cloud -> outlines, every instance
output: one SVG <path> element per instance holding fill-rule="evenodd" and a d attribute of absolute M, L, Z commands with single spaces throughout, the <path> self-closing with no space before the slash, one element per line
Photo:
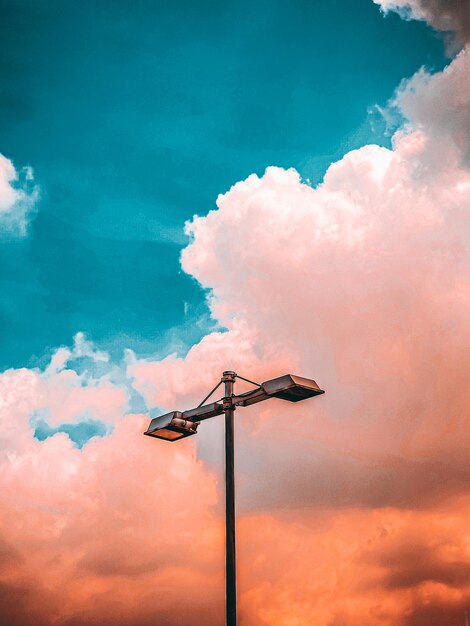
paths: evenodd
<path fill-rule="evenodd" d="M 455 35 L 455 43 L 460 46 L 463 46 L 470 41 L 470 12 L 467 4 L 465 0 L 372 0 L 386 11 L 392 10 L 397 12 L 403 17 L 408 18 L 421 19 L 427 21 L 433 28 L 444 33 Z"/>
<path fill-rule="evenodd" d="M 246 585 L 244 600 L 246 623 L 304 624 L 313 613 L 321 625 L 397 624 L 418 626 L 435 611 L 434 623 L 461 624 L 468 599 L 468 556 L 464 544 L 470 470 L 468 448 L 470 397 L 465 383 L 470 335 L 469 244 L 470 172 L 468 168 L 468 53 L 465 49 L 444 72 L 432 76 L 422 71 L 399 88 L 395 101 L 406 121 L 394 138 L 392 150 L 371 145 L 352 152 L 329 168 L 321 185 L 312 189 L 295 171 L 269 167 L 262 178 L 253 174 L 217 199 L 217 210 L 193 220 L 186 229 L 193 241 L 182 253 L 182 267 L 210 291 L 209 302 L 213 316 L 228 332 L 208 336 L 183 358 L 171 357 L 156 364 L 138 360 L 130 369 L 138 389 L 154 404 L 161 398 L 166 408 L 189 408 L 224 368 L 232 368 L 256 381 L 290 370 L 312 376 L 328 391 L 324 397 L 293 407 L 271 402 L 237 413 L 240 508 L 253 525 L 247 535 L 263 540 L 271 524 L 279 531 L 260 554 L 247 537 L 246 561 L 267 563 Z M 395 545 L 368 556 L 367 542 L 388 521 L 399 526 Z M 204 438 L 214 445 L 219 436 L 205 424 L 200 428 L 201 452 L 209 457 Z M 306 547 L 310 533 L 317 545 L 330 547 L 328 553 Z M 316 519 L 326 513 L 328 521 L 317 534 Z M 351 535 L 338 521 L 345 516 Z"/>
<path fill-rule="evenodd" d="M 420 626 L 427 615 L 430 624 L 463 625 L 470 589 L 470 578 L 468 574 L 468 532 L 464 515 L 468 510 L 468 503 L 454 502 L 442 513 L 413 511 L 399 512 L 392 509 L 368 510 L 346 508 L 338 511 L 317 510 L 314 515 L 298 512 L 296 516 L 283 514 L 245 517 L 240 525 L 240 563 L 251 563 L 242 570 L 239 587 L 243 600 L 242 615 L 249 624 L 289 626 L 295 624 L 313 623 L 328 626 L 375 624 L 383 626 Z"/>
<path fill-rule="evenodd" d="M 38 199 L 38 188 L 34 185 L 33 178 L 33 174 L 31 168 L 27 167 L 18 172 L 10 160 L 0 154 L 0 236 L 26 236 L 28 225 Z"/>
<path fill-rule="evenodd" d="M 453 171 L 460 179 L 462 175 L 458 167 L 461 163 L 467 167 L 470 163 L 470 88 L 468 78 L 470 74 L 470 48 L 466 48 L 461 51 L 453 62 L 440 73 L 430 74 L 424 70 L 419 71 L 411 80 L 405 81 L 397 94 L 396 104 L 408 120 L 407 128 L 419 132 L 427 145 L 419 157 L 432 171 L 446 175 Z M 429 163 L 433 158 L 435 163 Z"/>
<path fill-rule="evenodd" d="M 462 159 L 462 146 L 450 136 L 444 154 L 441 139 L 444 129 L 432 136 L 426 123 L 411 125 L 396 135 L 393 151 L 372 145 L 350 153 L 328 170 L 322 185 L 315 189 L 302 182 L 296 172 L 270 167 L 262 178 L 252 175 L 218 199 L 218 210 L 195 219 L 188 228 L 194 242 L 183 252 L 183 267 L 211 291 L 210 302 L 214 318 L 229 329 L 225 335 L 211 335 L 192 349 L 184 360 L 172 357 L 159 363 L 138 362 L 130 368 L 138 389 L 154 404 L 161 398 L 166 408 L 191 406 L 222 369 L 230 366 L 256 381 L 292 369 L 317 378 L 328 394 L 310 405 L 287 408 L 276 403 L 250 410 L 254 424 L 241 419 L 242 454 L 248 476 L 255 469 L 258 481 L 247 481 L 245 508 L 269 509 L 303 504 L 420 507 L 468 488 L 468 459 L 464 434 L 468 426 L 468 395 L 464 381 L 467 352 L 462 338 L 469 338 L 467 273 L 469 269 L 467 208 L 470 201 L 470 176 Z M 270 463 L 276 457 L 276 481 L 271 480 Z M 281 419 L 289 409 L 289 420 Z M 399 98 L 406 99 L 404 87 Z"/>
<path fill-rule="evenodd" d="M 110 624 L 171 623 L 169 615 L 193 614 L 184 622 L 190 624 L 221 622 L 222 601 L 215 598 L 214 576 L 219 575 L 223 551 L 223 539 L 220 516 L 215 513 L 217 483 L 197 458 L 194 449 L 155 448 L 154 442 L 142 435 L 148 419 L 141 415 L 126 415 L 122 403 L 123 389 L 108 383 L 97 390 L 97 382 L 83 380 L 76 386 L 76 374 L 66 369 L 46 378 L 38 371 L 23 369 L 7 371 L 0 375 L 1 470 L 0 485 L 2 496 L 0 507 L 0 599 L 2 616 L 8 616 L 8 624 Z M 60 421 L 79 414 L 88 406 L 115 425 L 112 433 L 104 438 L 94 438 L 80 450 L 74 447 L 67 435 L 59 433 L 43 441 L 34 439 L 30 416 L 45 405 Z M 208 592 L 201 603 L 199 585 L 204 585 Z"/>
<path fill-rule="evenodd" d="M 222 370 L 231 368 L 256 381 L 288 371 L 314 377 L 328 393 L 296 406 L 274 400 L 236 412 L 240 614 L 246 626 L 296 626 L 314 622 L 320 626 L 419 626 L 426 624 L 462 626 L 470 597 L 468 517 L 470 512 L 468 436 L 469 432 L 468 349 L 470 334 L 469 241 L 470 172 L 468 166 L 468 53 L 464 50 L 442 74 L 430 75 L 422 71 L 401 86 L 394 101 L 406 120 L 394 137 L 392 149 L 371 145 L 351 152 L 328 169 L 322 183 L 313 189 L 295 171 L 272 167 L 237 184 L 217 199 L 217 208 L 186 226 L 192 241 L 182 254 L 182 267 L 208 289 L 212 316 L 227 331 L 209 333 L 183 357 L 171 355 L 162 360 L 129 359 L 123 373 L 83 335 L 55 352 L 46 371 L 19 369 L 0 374 L 0 560 L 0 603 L 11 624 L 108 625 L 183 624 L 197 626 L 223 621 L 223 499 L 218 451 L 223 449 L 222 419 L 201 425 L 197 436 L 173 445 L 142 437 L 146 415 L 128 413 L 131 385 L 161 410 L 193 407 L 218 379 Z M 39 441 L 34 437 L 34 415 L 45 412 L 50 425 L 77 423 L 85 413 L 112 426 L 110 434 L 77 449 L 64 432 Z"/>

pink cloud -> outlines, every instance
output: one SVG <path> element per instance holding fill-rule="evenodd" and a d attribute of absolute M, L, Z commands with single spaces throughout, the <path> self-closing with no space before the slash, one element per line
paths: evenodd
<path fill-rule="evenodd" d="M 82 450 L 76 449 L 65 434 L 58 434 L 42 442 L 34 439 L 28 421 L 32 411 L 42 404 L 37 375 L 25 369 L 0 374 L 2 392 L 2 448 L 0 486 L 2 496 L 0 508 L 1 552 L 4 565 L 0 573 L 0 595 L 3 615 L 9 615 L 9 624 L 47 624 L 110 623 L 137 624 L 155 618 L 155 604 L 164 624 L 165 613 L 172 604 L 179 603 L 176 613 L 195 607 L 195 619 L 217 619 L 223 609 L 222 600 L 200 606 L 198 582 L 208 587 L 208 597 L 215 596 L 215 579 L 220 578 L 223 553 L 222 521 L 215 511 L 217 496 L 215 479 L 196 457 L 194 447 L 156 449 L 151 440 L 141 435 L 147 424 L 147 417 L 137 415 L 119 416 L 111 436 L 91 440 Z M 185 590 L 185 599 L 178 599 L 182 583 Z M 17 607 L 18 595 L 24 599 Z"/>
<path fill-rule="evenodd" d="M 470 38 L 470 14 L 467 3 L 463 0 L 372 0 L 386 11 L 392 10 L 397 12 L 403 17 L 425 20 L 437 30 L 454 36 L 451 49 L 455 47 L 455 44 L 462 46 L 469 42 Z"/>
<path fill-rule="evenodd" d="M 321 185 L 312 189 L 295 171 L 269 167 L 263 177 L 252 175 L 218 198 L 216 210 L 195 219 L 186 227 L 192 239 L 182 256 L 182 267 L 210 291 L 210 311 L 227 332 L 210 333 L 183 358 L 173 355 L 160 361 L 134 360 L 126 372 L 149 403 L 167 409 L 192 407 L 228 367 L 259 381 L 289 370 L 313 377 L 328 391 L 323 397 L 293 406 L 275 400 L 236 413 L 239 524 L 240 611 L 247 626 L 317 624 L 321 626 L 361 626 L 367 622 L 384 626 L 461 625 L 470 594 L 468 565 L 469 397 L 467 381 L 470 316 L 468 217 L 470 182 L 467 157 L 468 53 L 464 51 L 445 72 L 431 77 L 421 72 L 401 88 L 396 99 L 408 121 L 394 138 L 393 150 L 370 145 L 352 152 L 329 168 Z M 72 350 L 60 349 L 46 373 L 24 369 L 1 373 L 0 550 L 5 565 L 0 574 L 0 593 L 9 624 L 161 624 L 221 624 L 223 613 L 223 525 L 219 468 L 211 455 L 221 443 L 221 420 L 201 425 L 198 436 L 171 446 L 142 437 L 146 416 L 126 414 L 126 392 L 108 376 L 86 377 L 66 368 L 71 355 L 107 360 L 82 337 Z M 78 451 L 63 432 L 42 442 L 33 438 L 32 414 L 46 408 L 52 422 L 71 421 L 87 411 L 115 425 L 109 437 L 94 439 Z"/>

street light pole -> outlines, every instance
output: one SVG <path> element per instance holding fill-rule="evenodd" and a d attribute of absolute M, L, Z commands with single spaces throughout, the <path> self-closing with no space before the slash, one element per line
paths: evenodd
<path fill-rule="evenodd" d="M 222 401 L 225 414 L 225 455 L 226 503 L 226 626 L 236 626 L 236 551 L 235 528 L 235 497 L 234 464 L 234 416 L 233 391 L 236 374 L 231 371 L 225 371 L 222 380 L 225 386 L 225 396 Z"/>
<path fill-rule="evenodd" d="M 151 410 L 151 421 L 145 435 L 173 442 L 196 434 L 200 422 L 225 413 L 225 468 L 226 490 L 226 626 L 236 626 L 236 576 L 235 509 L 234 460 L 234 412 L 237 407 L 246 407 L 272 398 L 276 398 L 290 402 L 298 402 L 324 393 L 313 380 L 289 374 L 259 384 L 243 377 L 232 371 L 225 371 L 219 382 L 197 407 L 184 411 L 174 411 L 160 416 L 158 409 Z M 234 395 L 234 384 L 237 377 L 254 386 L 255 389 L 238 395 Z M 216 402 L 204 404 L 216 391 L 224 382 L 224 397 Z"/>

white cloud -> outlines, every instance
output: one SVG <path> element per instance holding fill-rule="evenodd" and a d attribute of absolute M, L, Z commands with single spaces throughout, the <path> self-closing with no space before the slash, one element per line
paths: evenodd
<path fill-rule="evenodd" d="M 7 236 L 22 237 L 27 234 L 28 226 L 35 209 L 38 198 L 38 188 L 34 184 L 32 169 L 28 166 L 20 170 L 16 170 L 12 162 L 4 156 L 0 154 L 0 236 Z"/>

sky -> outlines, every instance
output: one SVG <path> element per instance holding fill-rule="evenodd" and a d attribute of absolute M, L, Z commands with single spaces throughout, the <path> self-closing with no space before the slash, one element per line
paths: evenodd
<path fill-rule="evenodd" d="M 203 625 L 224 623 L 223 423 L 217 418 L 201 425 L 197 435 L 172 446 L 142 436 L 151 406 L 163 410 L 191 408 L 203 398 L 227 368 L 259 382 L 288 371 L 315 378 L 326 395 L 295 406 L 272 401 L 236 413 L 239 614 L 241 626 L 462 626 L 470 615 L 468 353 L 469 348 L 470 62 L 469 10 L 463 3 L 438 0 L 361 0 L 352 2 L 228 3 L 66 3 L 1 2 L 0 197 L 1 312 L 0 437 L 0 613 L 10 626 Z"/>
<path fill-rule="evenodd" d="M 30 220 L 27 237 L 4 241 L 1 247 L 1 367 L 43 365 L 43 354 L 68 343 L 79 330 L 119 357 L 124 346 L 148 355 L 186 349 L 213 327 L 202 290 L 179 266 L 179 255 L 186 242 L 184 222 L 215 207 L 216 197 L 253 172 L 261 175 L 269 164 L 296 168 L 302 176 L 318 183 L 328 165 L 350 149 L 371 141 L 390 144 L 383 119 L 375 105 L 385 106 L 399 81 L 424 65 L 438 69 L 444 62 L 441 40 L 420 22 L 403 23 L 395 14 L 385 19 L 369 0 L 329 2 L 188 3 L 140 2 L 36 2 L 2 0 L 0 26 L 2 53 L 2 96 L 0 104 L 0 150 L 19 170 L 30 165 L 39 191 L 35 218 Z"/>

